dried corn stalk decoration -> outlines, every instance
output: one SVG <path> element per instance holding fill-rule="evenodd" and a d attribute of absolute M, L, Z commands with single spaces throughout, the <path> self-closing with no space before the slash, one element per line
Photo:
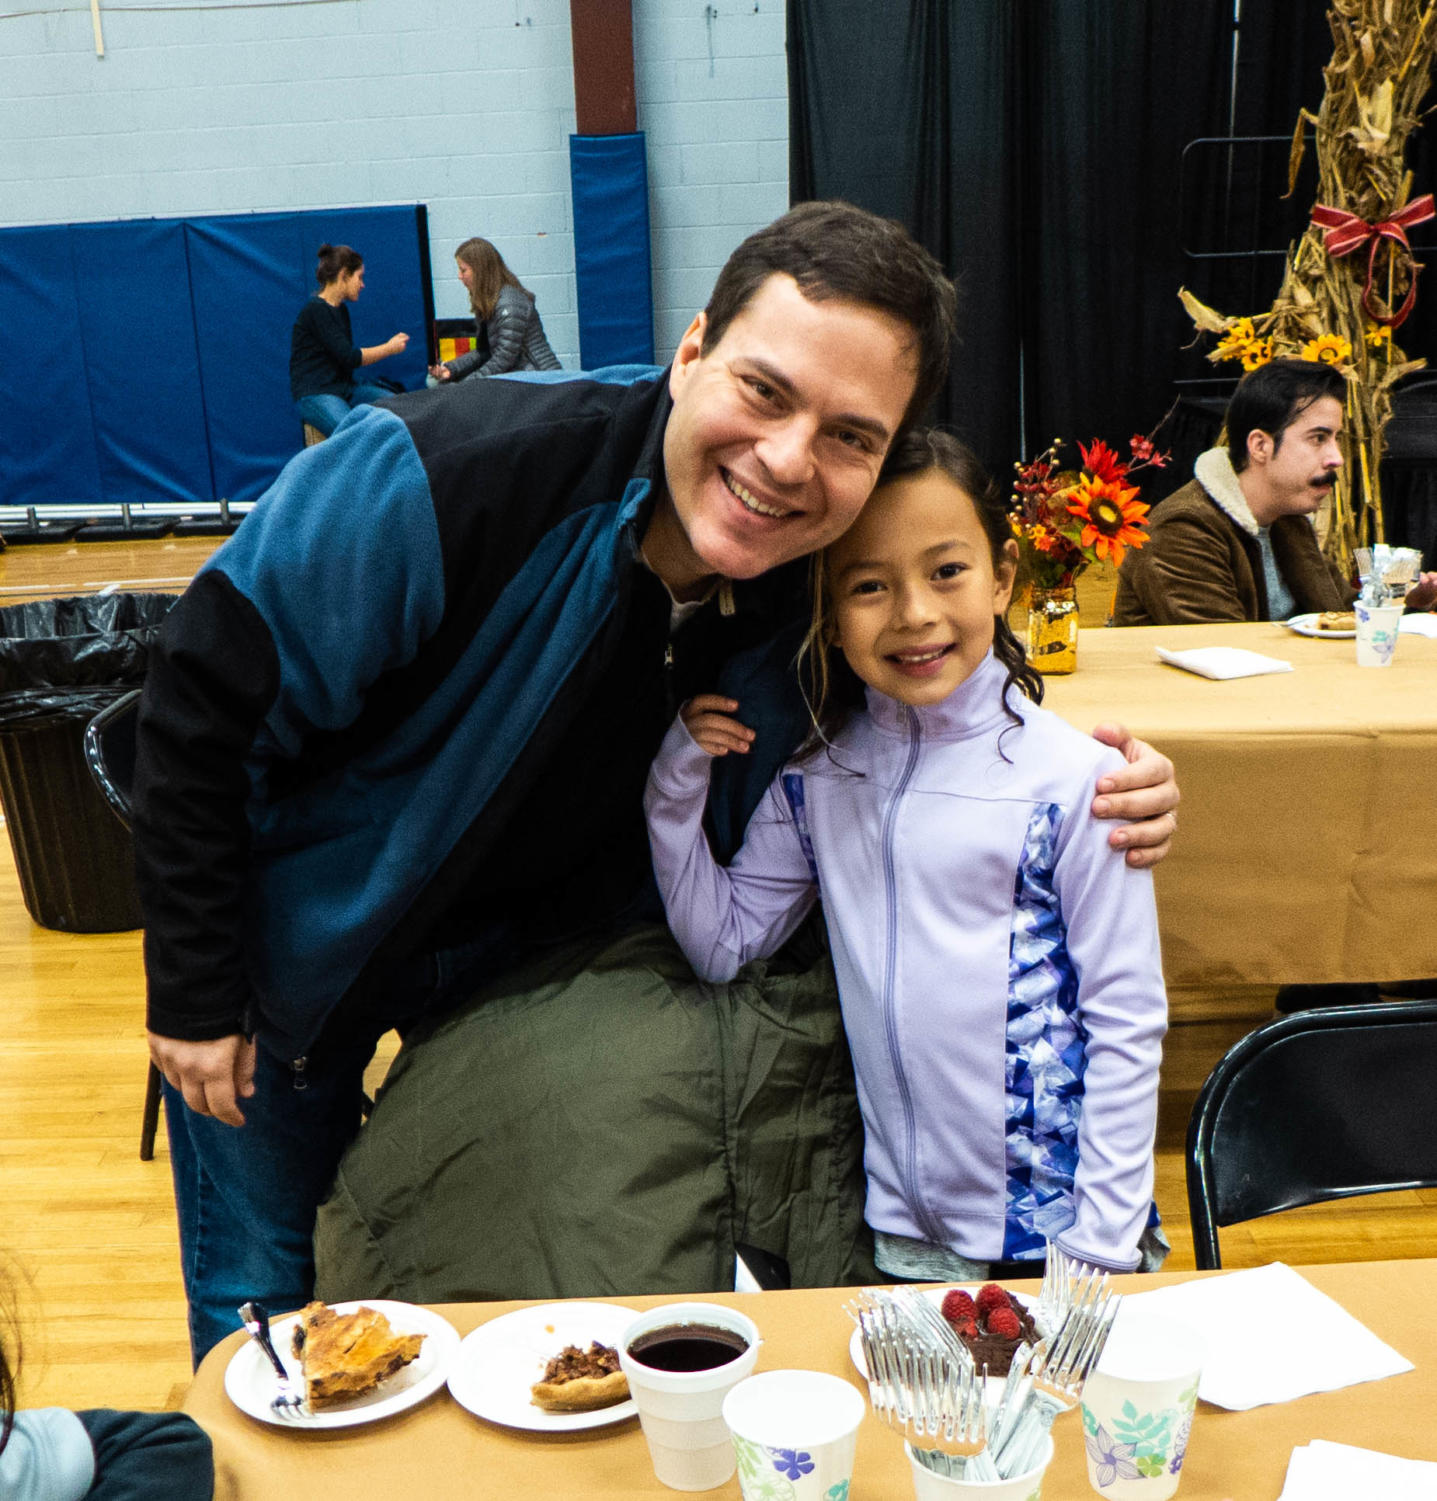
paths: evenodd
<path fill-rule="evenodd" d="M 1315 132 L 1320 186 L 1311 224 L 1288 255 L 1283 284 L 1268 313 L 1250 317 L 1223 316 L 1182 289 L 1179 295 L 1198 329 L 1221 336 L 1209 360 L 1240 360 L 1246 372 L 1277 356 L 1323 360 L 1336 364 L 1347 378 L 1348 463 L 1319 521 L 1326 551 L 1350 571 L 1353 547 L 1384 540 L 1378 475 L 1394 382 L 1427 364 L 1424 358 L 1408 359 L 1393 338 L 1415 299 L 1418 270 L 1406 241 L 1411 226 L 1433 217 L 1431 195 L 1411 200 L 1412 174 L 1405 166 L 1406 140 L 1419 123 L 1437 41 L 1437 0 L 1331 0 L 1327 15 L 1334 39 L 1334 57 L 1324 71 L 1325 95 L 1317 115 L 1302 109 L 1294 132 L 1289 165 L 1289 195 L 1295 187 L 1308 124 Z"/>

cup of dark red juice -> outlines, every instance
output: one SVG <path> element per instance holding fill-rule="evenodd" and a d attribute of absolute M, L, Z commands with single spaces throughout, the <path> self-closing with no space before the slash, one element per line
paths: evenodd
<path fill-rule="evenodd" d="M 683 1302 L 662 1305 L 640 1316 L 627 1327 L 618 1345 L 619 1360 L 637 1407 L 657 1478 L 671 1488 L 694 1491 L 711 1489 L 725 1483 L 735 1473 L 735 1455 L 722 1414 L 723 1401 L 729 1390 L 754 1370 L 761 1342 L 756 1325 L 744 1313 L 712 1302 Z"/>

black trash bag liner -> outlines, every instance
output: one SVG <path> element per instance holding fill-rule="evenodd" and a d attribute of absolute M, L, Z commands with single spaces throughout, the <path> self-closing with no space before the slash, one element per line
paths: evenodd
<path fill-rule="evenodd" d="M 143 683 L 150 649 L 177 595 L 116 593 L 35 601 L 0 609 L 0 731 L 59 718 L 88 718 L 122 694 Z"/>

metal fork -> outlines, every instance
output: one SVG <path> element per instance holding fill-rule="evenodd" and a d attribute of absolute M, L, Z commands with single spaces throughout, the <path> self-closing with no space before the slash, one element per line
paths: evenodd
<path fill-rule="evenodd" d="M 285 1415 L 292 1414 L 304 1406 L 304 1398 L 274 1347 L 270 1333 L 268 1313 L 261 1304 L 250 1301 L 240 1306 L 238 1314 L 246 1331 L 262 1349 L 274 1369 L 279 1393 L 270 1402 L 271 1409 Z"/>

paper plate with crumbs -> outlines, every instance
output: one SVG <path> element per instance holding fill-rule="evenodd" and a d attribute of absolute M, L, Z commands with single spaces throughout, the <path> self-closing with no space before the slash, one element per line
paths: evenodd
<path fill-rule="evenodd" d="M 276 1410 L 271 1404 L 278 1391 L 278 1380 L 263 1352 L 253 1340 L 248 1340 L 235 1352 L 226 1369 L 224 1383 L 227 1396 L 247 1415 L 277 1427 L 304 1430 L 324 1430 L 375 1423 L 419 1404 L 443 1386 L 460 1345 L 459 1334 L 447 1320 L 431 1310 L 396 1300 L 364 1299 L 329 1305 L 341 1316 L 366 1309 L 383 1314 L 396 1335 L 424 1335 L 418 1355 L 367 1393 L 312 1410 L 308 1404 L 298 1409 Z M 300 1390 L 304 1388 L 302 1362 L 293 1347 L 293 1334 L 301 1316 L 297 1313 L 271 1320 L 270 1331 L 277 1354 Z"/>
<path fill-rule="evenodd" d="M 594 1342 L 616 1348 L 629 1324 L 640 1315 L 636 1308 L 606 1303 L 571 1300 L 518 1309 L 479 1326 L 463 1340 L 447 1381 L 452 1396 L 475 1416 L 508 1427 L 541 1432 L 571 1431 L 617 1424 L 638 1414 L 633 1398 L 590 1411 L 564 1412 L 541 1409 L 532 1402 L 532 1387 L 543 1379 L 548 1361 L 569 1345 L 584 1349 Z"/>
<path fill-rule="evenodd" d="M 1294 615 L 1282 623 L 1289 629 L 1300 635 L 1321 639 L 1354 639 L 1356 634 L 1355 620 L 1351 612 L 1336 612 L 1338 618 L 1354 621 L 1351 625 L 1343 625 L 1335 627 L 1324 627 L 1321 623 L 1323 616 L 1317 612 Z"/>

